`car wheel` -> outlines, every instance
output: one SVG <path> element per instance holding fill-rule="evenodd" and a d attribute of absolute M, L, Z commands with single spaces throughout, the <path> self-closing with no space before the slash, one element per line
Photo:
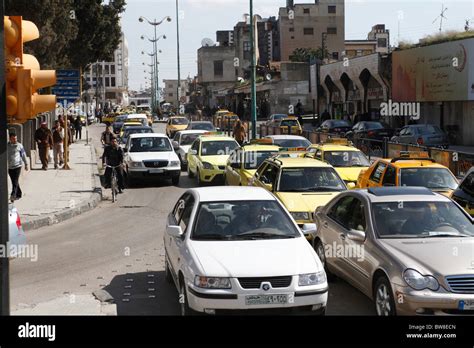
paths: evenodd
<path fill-rule="evenodd" d="M 173 283 L 173 279 L 170 268 L 169 267 L 168 261 L 166 261 L 166 256 L 165 259 L 165 280 L 170 284 L 171 284 Z"/>
<path fill-rule="evenodd" d="M 179 300 L 181 309 L 181 315 L 183 316 L 187 316 L 195 314 L 189 306 L 188 303 L 187 295 L 184 283 L 184 282 L 183 278 L 180 282 Z"/>
<path fill-rule="evenodd" d="M 188 164 L 187 169 L 188 177 L 192 179 L 193 177 L 194 179 L 194 175 L 190 169 L 189 165 Z"/>
<path fill-rule="evenodd" d="M 332 273 L 330 273 L 328 269 L 326 260 L 325 251 L 324 247 L 321 241 L 318 239 L 315 244 L 314 247 L 315 250 L 322 264 L 327 276 L 328 280 L 332 280 L 336 278 L 335 277 Z"/>
<path fill-rule="evenodd" d="M 180 176 L 175 176 L 173 177 L 172 178 L 172 184 L 176 186 L 179 185 L 180 180 Z"/>
<path fill-rule="evenodd" d="M 202 184 L 202 182 L 200 176 L 199 170 L 197 170 L 196 175 L 197 181 L 197 185 L 199 188 Z"/>
<path fill-rule="evenodd" d="M 396 315 L 395 303 L 390 282 L 388 280 L 385 276 L 382 276 L 377 279 L 374 290 L 374 295 L 375 307 L 377 315 L 382 316 L 392 316 Z"/>

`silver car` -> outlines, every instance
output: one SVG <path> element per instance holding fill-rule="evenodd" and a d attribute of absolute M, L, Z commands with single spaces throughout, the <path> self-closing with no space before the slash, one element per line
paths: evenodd
<path fill-rule="evenodd" d="M 21 222 L 20 216 L 17 210 L 13 205 L 14 204 L 9 204 L 9 240 L 10 246 L 14 246 L 11 249 L 13 253 L 9 255 L 13 257 L 18 256 L 14 253 L 18 246 L 26 244 L 26 236 L 23 230 Z"/>
<path fill-rule="evenodd" d="M 314 246 L 328 273 L 336 275 L 347 281 L 374 301 L 377 315 L 433 315 L 474 314 L 474 220 L 458 205 L 447 197 L 420 187 L 378 187 L 365 190 L 355 190 L 342 193 L 323 207 L 317 209 L 315 215 L 317 230 Z"/>
<path fill-rule="evenodd" d="M 423 146 L 449 148 L 449 142 L 447 134 L 443 131 L 437 126 L 428 124 L 424 124 L 422 125 L 409 125 L 402 128 L 391 140 L 395 142 L 407 144 L 413 144 Z"/>

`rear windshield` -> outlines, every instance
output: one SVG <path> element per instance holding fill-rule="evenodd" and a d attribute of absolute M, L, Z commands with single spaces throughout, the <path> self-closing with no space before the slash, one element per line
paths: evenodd
<path fill-rule="evenodd" d="M 344 120 L 332 120 L 334 121 L 330 121 L 330 126 L 335 127 L 350 127 L 350 123 L 348 121 Z"/>
<path fill-rule="evenodd" d="M 171 124 L 174 125 L 186 125 L 190 122 L 185 118 L 174 118 L 172 119 L 171 120 Z"/>
<path fill-rule="evenodd" d="M 419 127 L 417 128 L 418 132 L 418 134 L 443 134 L 443 131 L 437 126 L 429 125 L 425 125 L 427 126 Z"/>
<path fill-rule="evenodd" d="M 401 171 L 401 186 L 417 186 L 426 187 L 434 190 L 439 189 L 439 190 L 456 189 L 458 185 L 455 178 L 448 169 L 442 168 L 402 168 Z"/>
<path fill-rule="evenodd" d="M 308 148 L 311 144 L 310 140 L 305 139 L 274 139 L 274 144 L 285 148 L 299 148 L 303 147 Z"/>
<path fill-rule="evenodd" d="M 378 122 L 368 122 L 365 124 L 365 128 L 370 130 L 377 129 L 382 129 L 386 128 L 382 123 Z"/>
<path fill-rule="evenodd" d="M 285 127 L 292 126 L 290 127 L 296 126 L 298 125 L 297 120 L 283 120 L 282 122 L 281 120 L 280 126 Z"/>

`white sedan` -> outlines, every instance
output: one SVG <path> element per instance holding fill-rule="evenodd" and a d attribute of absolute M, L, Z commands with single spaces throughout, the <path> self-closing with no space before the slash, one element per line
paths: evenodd
<path fill-rule="evenodd" d="M 187 156 L 188 152 L 196 138 L 203 134 L 204 134 L 208 131 L 202 130 L 185 130 L 181 131 L 178 131 L 175 135 L 172 142 L 173 147 L 178 156 L 180 161 L 183 168 L 187 168 Z"/>
<path fill-rule="evenodd" d="M 269 311 L 325 314 L 328 293 L 328 286 L 324 269 L 317 255 L 285 208 L 272 194 L 261 188 L 228 186 L 191 189 L 183 194 L 168 217 L 164 238 L 166 279 L 178 288 L 182 315 L 198 312 L 210 314 L 224 314 L 239 311 Z"/>
<path fill-rule="evenodd" d="M 158 177 L 165 178 L 171 178 L 173 185 L 179 185 L 181 171 L 180 162 L 171 145 L 169 138 L 165 134 L 150 133 L 148 134 L 134 134 L 130 135 L 124 149 L 125 154 L 124 159 L 127 179 L 131 184 L 135 178 L 154 178 Z"/>

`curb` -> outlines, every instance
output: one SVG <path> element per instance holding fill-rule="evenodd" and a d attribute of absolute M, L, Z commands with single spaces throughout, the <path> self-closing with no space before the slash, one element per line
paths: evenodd
<path fill-rule="evenodd" d="M 24 231 L 29 231 L 52 225 L 57 224 L 70 219 L 74 217 L 90 211 L 97 207 L 102 200 L 102 190 L 99 173 L 97 165 L 93 165 L 92 174 L 92 179 L 94 188 L 90 198 L 84 202 L 73 208 L 69 208 L 56 213 L 51 214 L 27 221 L 22 224 Z M 91 163 L 97 163 L 97 159 L 94 147 L 91 143 L 89 146 L 91 151 Z"/>

